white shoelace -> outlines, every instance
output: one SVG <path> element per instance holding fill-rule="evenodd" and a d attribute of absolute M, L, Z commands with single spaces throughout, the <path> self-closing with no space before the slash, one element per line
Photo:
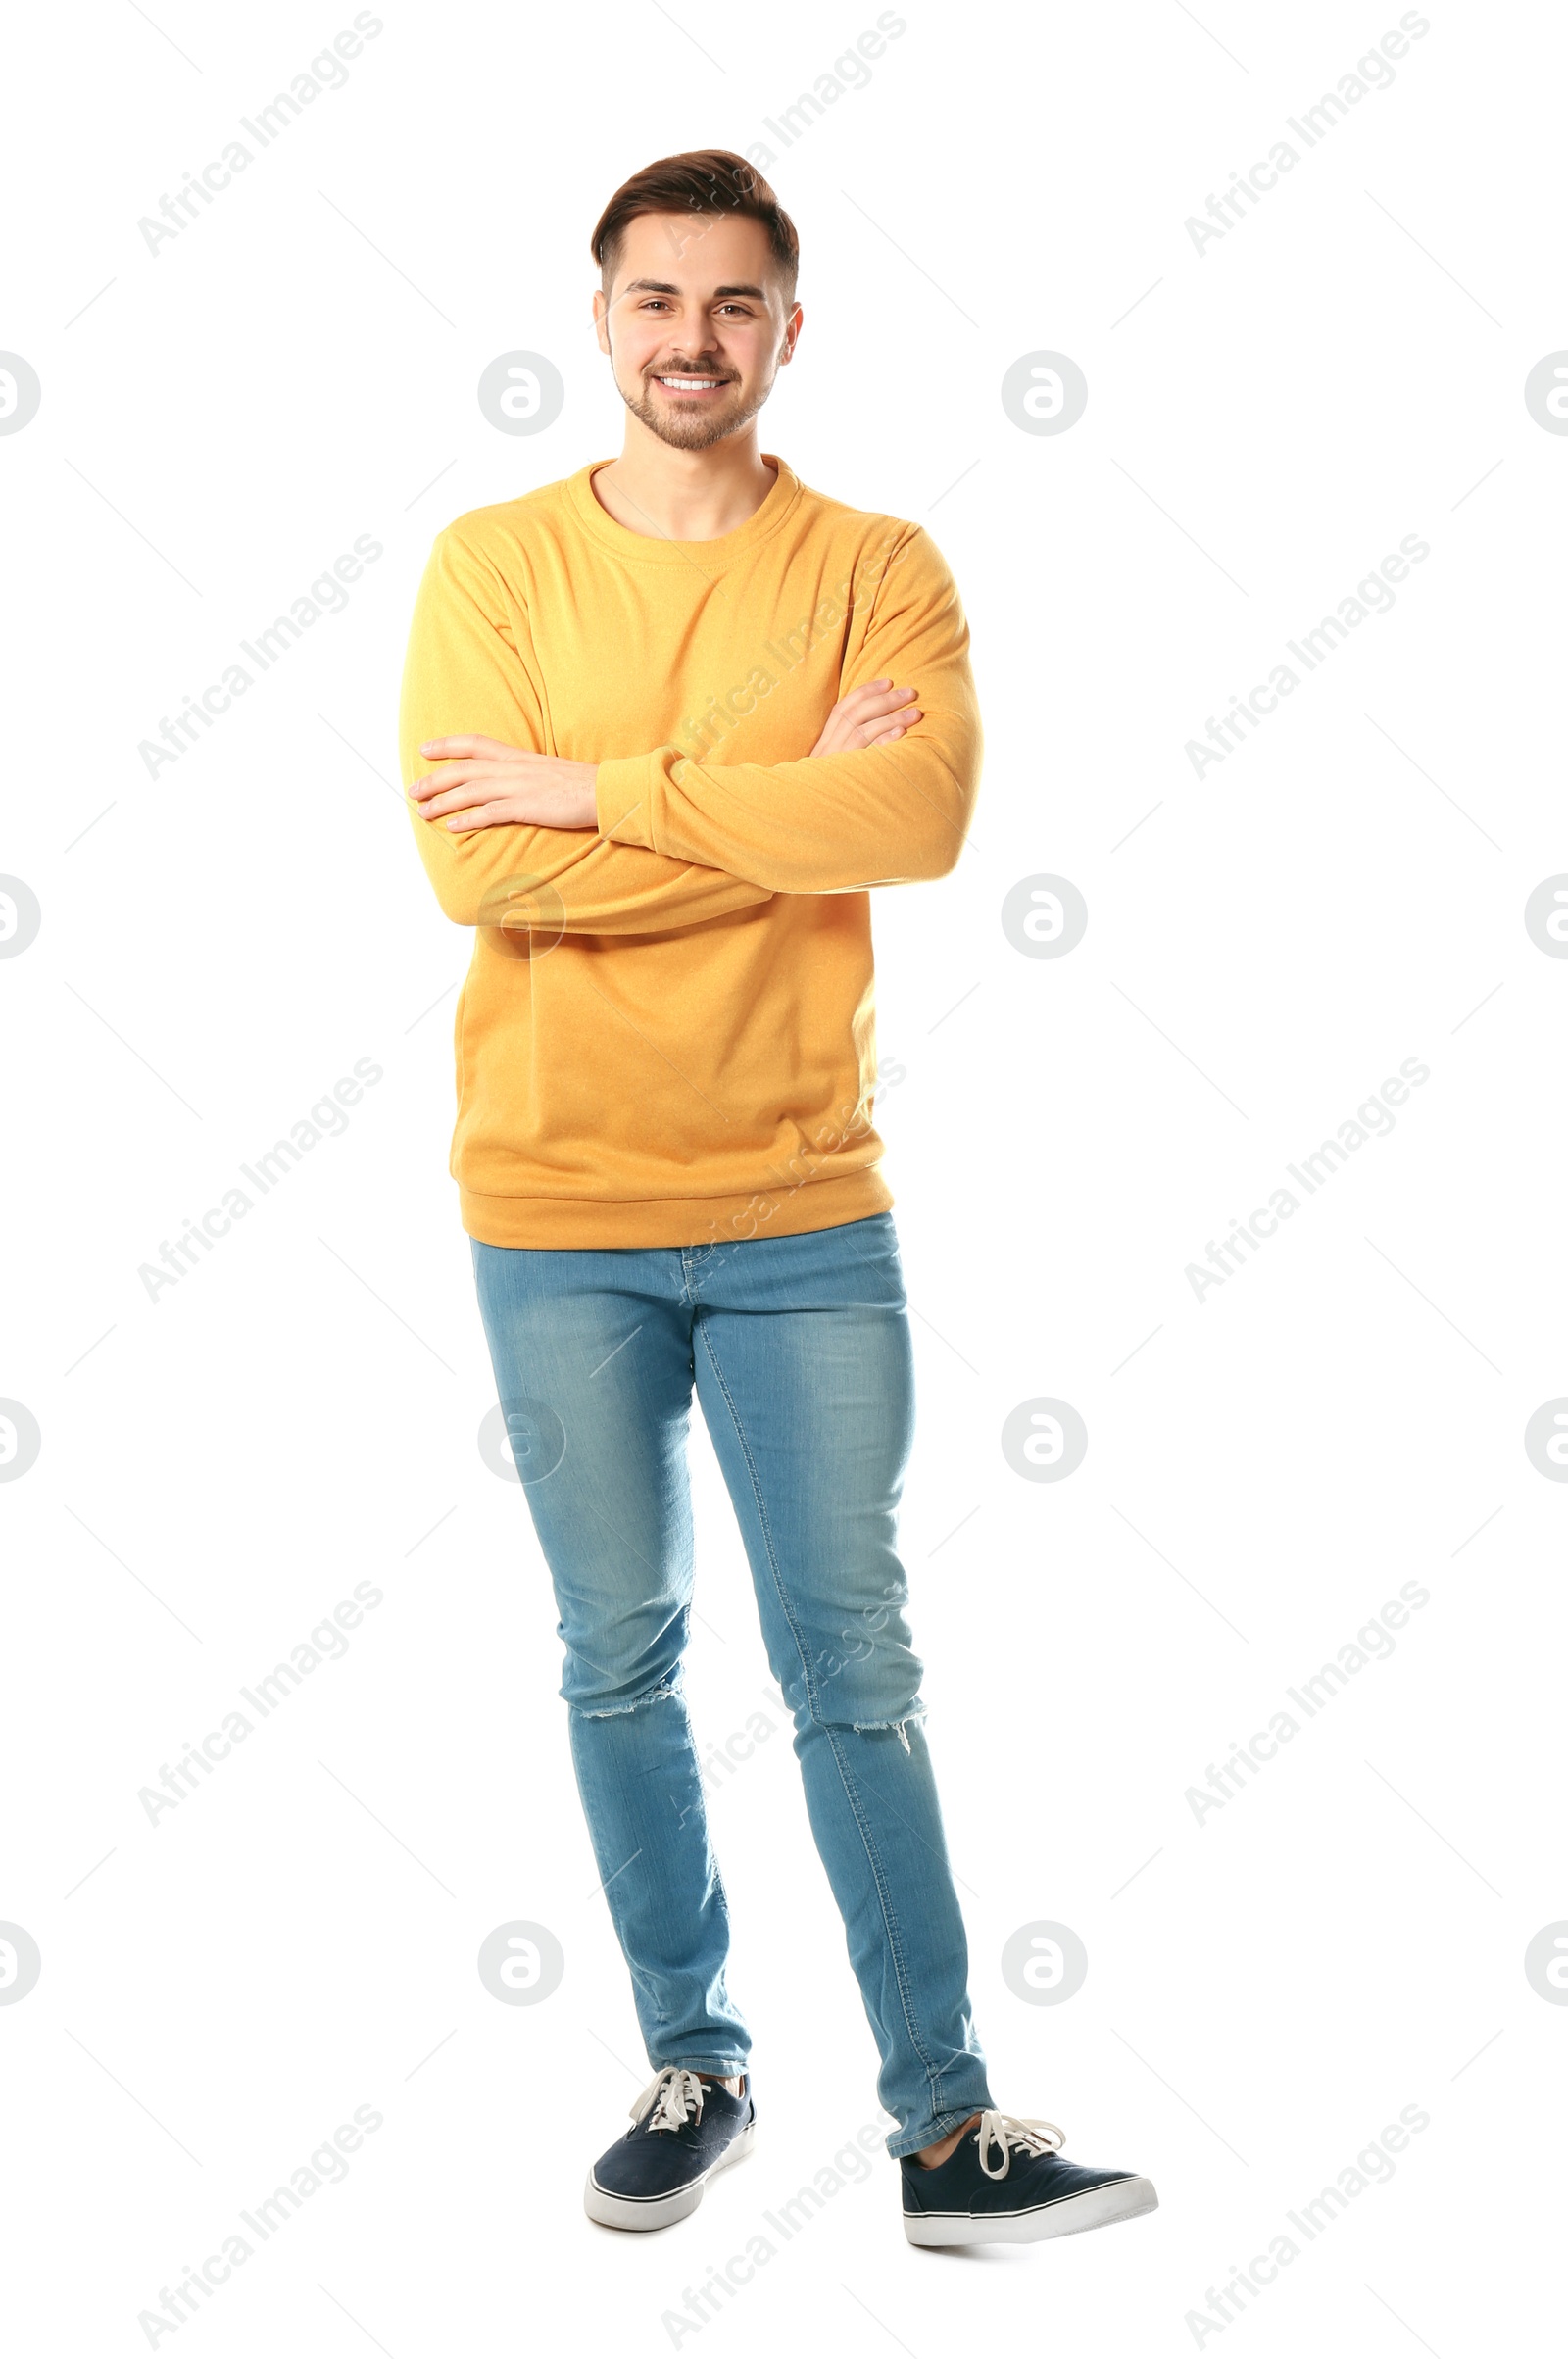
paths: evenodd
<path fill-rule="evenodd" d="M 1064 2143 L 1064 2133 L 1056 2126 L 1047 2121 L 1030 2117 L 1016 2117 L 999 2109 L 982 2110 L 978 2131 L 978 2148 L 980 2167 L 986 2176 L 999 2180 L 1006 2177 L 1010 2169 L 1011 2152 L 1014 2148 L 1033 2155 L 1044 2155 L 1060 2149 Z M 994 2144 L 1001 2155 L 1000 2167 L 993 2169 L 988 2160 L 988 2151 Z"/>
<path fill-rule="evenodd" d="M 686 2068 L 666 2067 L 661 2070 L 633 2103 L 629 2112 L 633 2121 L 640 2122 L 650 2115 L 647 2126 L 654 2131 L 680 2130 L 689 2118 L 700 2120 L 703 2109 L 703 2085 L 697 2073 Z"/>

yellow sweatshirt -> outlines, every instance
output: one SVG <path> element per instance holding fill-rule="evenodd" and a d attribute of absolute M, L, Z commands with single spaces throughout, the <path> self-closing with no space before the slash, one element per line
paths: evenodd
<path fill-rule="evenodd" d="M 523 497 L 465 514 L 437 537 L 416 600 L 403 684 L 400 731 L 404 786 L 439 767 L 417 752 L 423 739 L 469 733 L 597 765 L 597 831 L 508 825 L 455 834 L 408 803 L 424 864 L 446 915 L 478 931 L 455 1021 L 459 1111 L 450 1156 L 466 1230 L 493 1246 L 569 1248 L 703 1245 L 835 1226 L 892 1206 L 870 1110 L 876 1076 L 869 887 L 940 878 L 956 864 L 976 795 L 981 740 L 962 607 L 944 560 L 921 527 L 852 509 L 809 490 L 774 456 L 775 483 L 752 517 L 721 538 L 684 542 L 638 535 L 612 518 L 591 491 L 592 467 Z M 922 720 L 893 745 L 821 758 L 809 754 L 831 708 L 851 688 L 881 677 L 917 689 Z"/>

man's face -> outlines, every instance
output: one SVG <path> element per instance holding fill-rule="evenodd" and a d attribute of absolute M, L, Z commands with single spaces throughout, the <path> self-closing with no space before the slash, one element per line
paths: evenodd
<path fill-rule="evenodd" d="M 601 291 L 593 299 L 600 348 L 611 355 L 616 386 L 633 415 L 665 444 L 688 451 L 707 448 L 745 427 L 769 395 L 778 368 L 790 359 L 803 317 L 797 305 L 786 306 L 765 229 L 755 219 L 688 214 L 650 214 L 628 223 L 609 306 Z"/>

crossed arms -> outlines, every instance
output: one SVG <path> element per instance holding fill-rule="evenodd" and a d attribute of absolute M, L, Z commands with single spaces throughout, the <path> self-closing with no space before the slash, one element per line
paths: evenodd
<path fill-rule="evenodd" d="M 938 877 L 956 865 L 972 810 L 979 772 L 980 733 L 961 610 L 947 567 L 923 532 L 911 526 L 878 583 L 863 642 L 846 664 L 839 699 L 814 747 L 777 764 L 690 759 L 676 745 L 596 763 L 568 762 L 534 751 L 549 739 L 540 696 L 514 643 L 508 602 L 494 568 L 451 530 L 438 537 L 417 597 L 404 677 L 400 732 L 403 773 L 419 849 L 444 912 L 463 925 L 498 924 L 501 912 L 532 901 L 554 932 L 631 934 L 681 928 L 765 902 L 775 894 L 840 893 Z"/>

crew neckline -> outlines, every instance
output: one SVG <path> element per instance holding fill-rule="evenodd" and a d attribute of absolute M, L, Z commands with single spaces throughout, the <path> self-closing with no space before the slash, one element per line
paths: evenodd
<path fill-rule="evenodd" d="M 728 533 L 708 539 L 682 540 L 638 533 L 616 521 L 599 502 L 591 484 L 593 476 L 613 460 L 593 461 L 567 479 L 567 493 L 578 516 L 599 542 L 625 558 L 650 564 L 709 566 L 721 565 L 748 552 L 773 532 L 799 497 L 803 486 L 786 462 L 776 454 L 761 452 L 759 456 L 776 471 L 774 483 L 749 518 Z"/>

